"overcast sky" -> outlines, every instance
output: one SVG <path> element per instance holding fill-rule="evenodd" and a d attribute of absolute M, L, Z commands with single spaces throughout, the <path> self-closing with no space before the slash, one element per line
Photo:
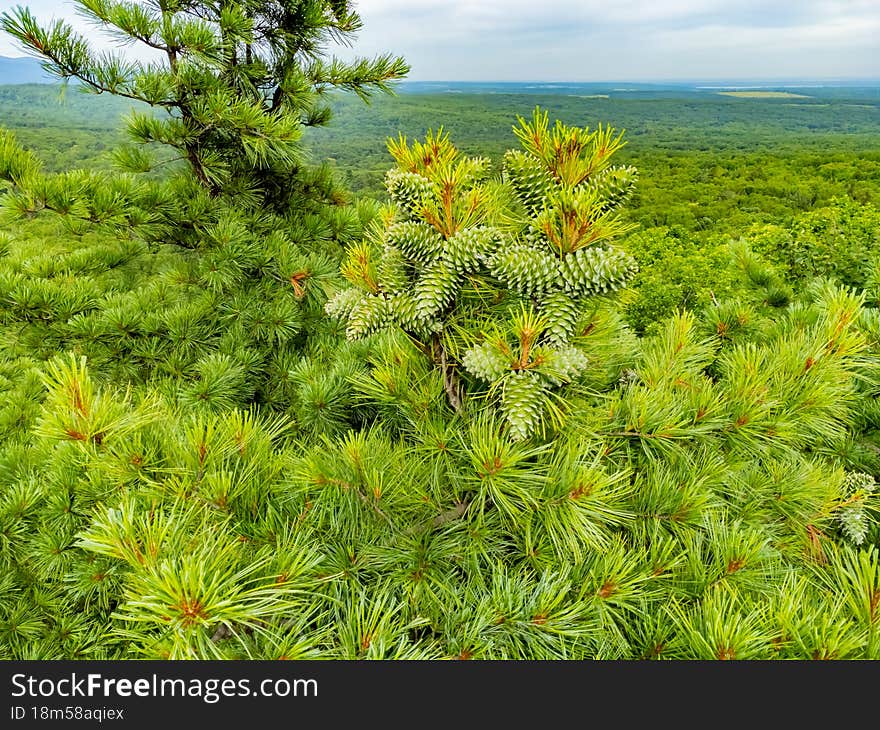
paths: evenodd
<path fill-rule="evenodd" d="M 365 24 L 353 50 L 366 56 L 388 51 L 403 55 L 412 65 L 411 80 L 523 80 L 566 81 L 712 79 L 880 78 L 880 0 L 361 0 L 356 3 Z M 0 0 L 0 8 L 6 9 L 20 1 L 41 18 L 60 17 L 75 18 L 72 3 L 65 0 Z M 0 39 L 0 55 L 22 55 L 6 37 Z"/>

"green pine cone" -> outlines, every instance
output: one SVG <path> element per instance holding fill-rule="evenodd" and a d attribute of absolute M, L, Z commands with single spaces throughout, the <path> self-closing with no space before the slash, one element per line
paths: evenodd
<path fill-rule="evenodd" d="M 838 512 L 838 518 L 843 534 L 855 545 L 860 545 L 864 542 L 869 530 L 870 522 L 864 508 L 864 504 L 856 503 L 841 507 Z"/>
<path fill-rule="evenodd" d="M 570 382 L 582 373 L 588 367 L 589 361 L 586 355 L 576 347 L 562 346 L 549 349 L 550 363 L 550 368 L 542 368 L 542 372 L 557 385 Z"/>
<path fill-rule="evenodd" d="M 511 436 L 516 440 L 524 440 L 534 433 L 542 421 L 546 385 L 539 374 L 529 371 L 514 372 L 504 380 L 501 404 L 502 412 L 511 429 Z"/>
<path fill-rule="evenodd" d="M 601 246 L 594 246 L 579 249 L 563 258 L 560 269 L 564 289 L 569 293 L 576 295 L 602 294 L 614 291 L 624 286 L 637 270 L 637 264 L 633 258 L 619 249 Z"/>
<path fill-rule="evenodd" d="M 598 198 L 603 201 L 600 209 L 603 213 L 616 209 L 628 200 L 635 188 L 638 176 L 637 169 L 632 166 L 612 166 L 585 181 L 584 185 L 598 194 Z"/>
<path fill-rule="evenodd" d="M 848 472 L 844 479 L 844 487 L 848 495 L 852 495 L 857 493 L 868 494 L 872 493 L 876 488 L 876 481 L 872 475 L 864 472 Z"/>
<path fill-rule="evenodd" d="M 504 159 L 504 172 L 512 187 L 517 197 L 530 215 L 535 215 L 543 209 L 545 199 L 554 188 L 556 184 L 551 174 L 542 163 L 524 152 L 511 150 L 506 153 Z"/>
<path fill-rule="evenodd" d="M 447 240 L 443 252 L 443 257 L 458 273 L 468 273 L 476 270 L 487 258 L 503 239 L 503 234 L 496 228 L 480 226 L 460 230 Z"/>
<path fill-rule="evenodd" d="M 506 357 L 491 342 L 484 342 L 468 350 L 462 358 L 462 363 L 466 370 L 476 377 L 490 383 L 497 381 L 510 371 L 510 359 Z"/>
<path fill-rule="evenodd" d="M 420 336 L 428 336 L 433 332 L 439 331 L 441 325 L 436 319 L 420 316 L 417 310 L 417 300 L 411 291 L 401 291 L 388 298 L 393 318 L 402 329 Z"/>
<path fill-rule="evenodd" d="M 429 319 L 435 316 L 452 301 L 455 296 L 459 282 L 459 273 L 446 262 L 441 260 L 437 262 L 425 270 L 415 288 L 414 295 L 416 302 L 415 306 L 416 314 L 419 319 Z"/>
<path fill-rule="evenodd" d="M 549 245 L 545 234 L 539 230 L 530 221 L 521 234 L 524 241 L 530 245 L 538 248 Z"/>
<path fill-rule="evenodd" d="M 385 178 L 385 184 L 391 200 L 408 218 L 415 220 L 419 218 L 425 202 L 431 199 L 436 193 L 436 187 L 430 180 L 416 173 L 408 172 L 395 168 L 388 171 Z"/>
<path fill-rule="evenodd" d="M 400 291 L 389 297 L 389 303 L 393 317 L 400 326 L 405 329 L 412 329 L 413 325 L 420 321 L 416 313 L 416 301 L 411 292 L 407 291 Z"/>
<path fill-rule="evenodd" d="M 352 309 L 346 331 L 346 335 L 349 340 L 360 339 L 374 333 L 389 323 L 392 313 L 388 300 L 381 296 L 367 295 Z"/>
<path fill-rule="evenodd" d="M 559 275 L 559 262 L 557 258 L 525 243 L 519 243 L 498 250 L 487 262 L 488 267 L 493 276 L 524 297 L 541 296 L 555 288 L 561 283 Z"/>
<path fill-rule="evenodd" d="M 354 288 L 349 288 L 340 291 L 327 301 L 325 305 L 325 312 L 332 318 L 342 321 L 349 319 L 353 310 L 360 304 L 362 299 L 366 296 L 361 290 Z"/>
<path fill-rule="evenodd" d="M 387 230 L 385 238 L 386 246 L 398 248 L 405 257 L 423 266 L 431 264 L 439 257 L 444 245 L 444 239 L 437 231 L 428 224 L 420 222 L 407 221 L 394 224 Z"/>
<path fill-rule="evenodd" d="M 556 344 L 561 344 L 567 342 L 573 333 L 579 316 L 579 307 L 572 297 L 562 291 L 550 291 L 543 299 L 540 305 L 540 312 L 548 322 L 546 336 L 549 341 Z"/>
<path fill-rule="evenodd" d="M 378 266 L 377 277 L 379 286 L 385 293 L 395 293 L 407 290 L 410 286 L 410 282 L 406 267 L 406 262 L 400 249 L 394 246 L 386 246 Z"/>

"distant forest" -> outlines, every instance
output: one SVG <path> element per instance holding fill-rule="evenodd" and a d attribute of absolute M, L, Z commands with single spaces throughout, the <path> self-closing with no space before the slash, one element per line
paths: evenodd
<path fill-rule="evenodd" d="M 399 96 L 377 98 L 367 107 L 353 95 L 337 94 L 332 97 L 333 123 L 306 131 L 306 144 L 313 162 L 327 161 L 353 195 L 384 196 L 383 176 L 389 161 L 384 139 L 401 133 L 416 138 L 440 121 L 463 153 L 489 155 L 496 167 L 509 142 L 510 121 L 539 104 L 557 118 L 578 126 L 609 122 L 626 130 L 628 144 L 620 153 L 621 162 L 635 165 L 643 173 L 631 206 L 633 216 L 645 226 L 680 225 L 690 230 L 735 231 L 757 221 L 769 221 L 820 206 L 839 195 L 864 203 L 880 201 L 880 89 L 869 87 L 826 87 L 793 90 L 810 98 L 739 98 L 720 95 L 716 90 L 681 86 L 639 87 L 634 91 L 614 91 L 631 85 L 583 85 L 574 92 L 505 84 L 488 87 L 475 84 L 443 84 L 445 92 L 422 92 L 439 84 L 417 83 L 402 85 Z M 107 151 L 123 140 L 118 123 L 132 103 L 115 97 L 84 94 L 73 86 L 17 85 L 0 87 L 0 126 L 11 129 L 25 145 L 42 153 L 49 170 L 59 171 L 79 166 L 109 168 Z"/>

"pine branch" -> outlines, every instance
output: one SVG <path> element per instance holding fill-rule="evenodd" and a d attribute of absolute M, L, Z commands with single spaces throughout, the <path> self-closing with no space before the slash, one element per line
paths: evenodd
<path fill-rule="evenodd" d="M 439 335 L 435 335 L 431 341 L 432 359 L 440 368 L 443 378 L 444 389 L 446 393 L 449 404 L 456 413 L 462 413 L 462 399 L 463 387 L 455 371 L 455 365 L 448 363 L 446 350 Z"/>

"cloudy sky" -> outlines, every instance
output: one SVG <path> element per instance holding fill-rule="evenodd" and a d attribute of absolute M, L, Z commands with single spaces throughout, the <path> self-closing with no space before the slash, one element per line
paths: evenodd
<path fill-rule="evenodd" d="M 365 23 L 354 50 L 363 56 L 389 51 L 403 55 L 412 64 L 412 80 L 503 80 L 590 81 L 698 79 L 702 80 L 880 78 L 880 2 L 876 0 L 360 0 L 356 5 Z M 0 0 L 2 10 L 22 1 L 41 18 L 57 17 L 76 18 L 69 0 Z M 1 38 L 0 55 L 22 55 L 6 38 Z"/>

